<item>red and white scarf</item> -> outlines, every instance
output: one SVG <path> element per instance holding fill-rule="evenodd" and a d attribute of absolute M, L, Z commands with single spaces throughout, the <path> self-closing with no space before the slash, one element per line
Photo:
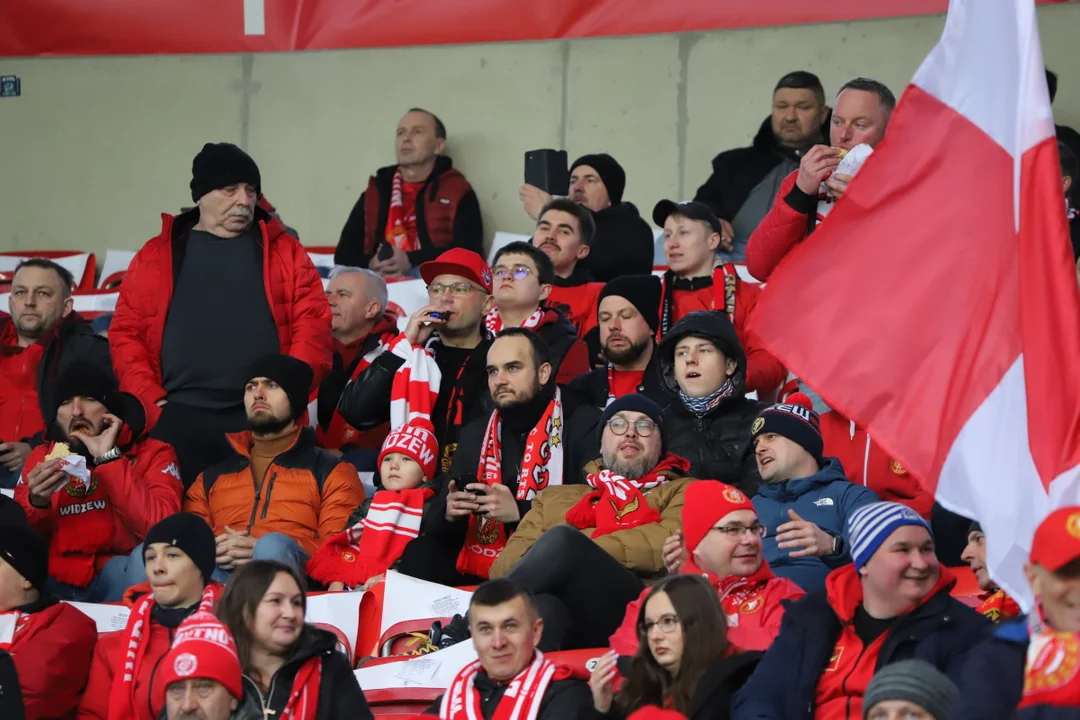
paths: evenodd
<path fill-rule="evenodd" d="M 685 473 L 689 468 L 689 461 L 679 456 L 668 452 L 649 473 L 638 479 L 627 479 L 606 468 L 588 475 L 587 482 L 594 490 L 583 497 L 567 511 L 565 518 L 568 524 L 580 529 L 596 528 L 593 537 L 661 521 L 661 514 L 648 504 L 645 492 L 667 483 L 670 479 L 664 472 Z"/>
<path fill-rule="evenodd" d="M 487 314 L 484 320 L 486 328 L 492 333 L 497 335 L 504 327 L 504 323 L 497 307 L 493 307 L 491 311 Z M 520 327 L 528 329 L 534 329 L 538 327 L 546 314 L 546 308 L 541 306 L 521 323 Z"/>
<path fill-rule="evenodd" d="M 564 421 L 561 389 L 557 388 L 537 424 L 528 434 L 519 472 L 516 499 L 520 501 L 531 500 L 547 486 L 563 484 Z M 471 514 L 465 542 L 456 564 L 458 572 L 485 578 L 489 576 L 490 567 L 506 545 L 508 535 L 503 523 L 493 519 Z M 496 410 L 491 416 L 481 445 L 480 462 L 477 473 L 479 482 L 492 486 L 502 483 L 501 468 L 501 436 L 502 418 Z"/>
<path fill-rule="evenodd" d="M 536 649 L 532 662 L 527 666 L 509 683 L 490 720 L 536 720 L 546 691 L 552 681 L 557 669 L 556 665 L 549 660 L 545 660 L 542 652 Z M 454 678 L 442 700 L 438 716 L 443 720 L 483 720 L 480 692 L 475 689 L 475 680 L 482 667 L 479 661 L 475 661 L 461 670 Z"/>
<path fill-rule="evenodd" d="M 279 717 L 282 720 L 315 720 L 318 708 L 321 683 L 322 656 L 318 656 L 308 659 L 301 667 L 294 679 L 287 702 Z"/>
<path fill-rule="evenodd" d="M 31 615 L 22 613 L 18 610 L 0 613 L 0 650 L 6 651 L 10 649 L 14 641 L 14 637 L 23 626 L 30 619 Z"/>
<path fill-rule="evenodd" d="M 423 346 L 412 346 L 403 332 L 388 345 L 388 350 L 405 361 L 396 371 L 392 382 L 390 402 L 390 425 L 393 430 L 418 416 L 430 420 L 430 416 L 438 397 L 442 378 L 441 373 L 434 358 Z"/>
<path fill-rule="evenodd" d="M 424 502 L 434 496 L 434 491 L 428 488 L 397 491 L 381 490 L 376 492 L 364 518 L 357 524 L 329 538 L 319 549 L 307 564 L 306 569 L 309 576 L 322 583 L 341 582 L 351 588 L 362 586 L 370 578 L 386 572 L 401 555 L 408 543 L 419 535 Z"/>
<path fill-rule="evenodd" d="M 1036 596 L 1036 608 L 1028 617 L 1029 644 L 1026 657 L 1023 695 L 1017 710 L 1041 705 L 1065 708 L 1080 708 L 1080 633 L 1061 632 L 1053 630 L 1045 621 L 1040 600 Z"/>
<path fill-rule="evenodd" d="M 736 302 L 735 302 L 737 286 L 739 281 L 737 271 L 733 263 L 717 264 L 713 269 L 711 289 L 713 297 L 710 309 L 724 311 L 733 325 L 735 324 Z M 676 279 L 673 272 L 669 270 L 665 274 L 663 280 L 661 307 L 661 322 L 657 337 L 662 338 L 677 320 L 673 315 L 674 304 L 672 287 Z"/>
<path fill-rule="evenodd" d="M 124 654 L 123 666 L 115 671 L 109 699 L 109 720 L 134 720 L 142 716 L 140 712 L 136 710 L 135 687 L 149 642 L 149 625 L 152 621 L 151 612 L 155 602 L 152 593 L 147 593 L 133 607 L 124 631 L 123 640 L 120 647 Z M 221 585 L 211 582 L 205 588 L 196 612 L 207 612 L 212 613 L 222 589 Z"/>
<path fill-rule="evenodd" d="M 385 232 L 385 240 L 391 246 L 407 252 L 413 252 L 419 250 L 419 243 L 415 233 L 410 235 L 406 226 L 406 221 L 403 194 L 403 181 L 402 172 L 399 166 L 393 175 L 388 214 L 388 220 Z M 415 215 L 415 207 L 411 210 Z"/>

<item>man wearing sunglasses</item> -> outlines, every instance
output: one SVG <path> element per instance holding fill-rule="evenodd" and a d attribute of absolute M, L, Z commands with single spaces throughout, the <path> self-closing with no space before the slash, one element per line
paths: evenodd
<path fill-rule="evenodd" d="M 665 572 L 662 551 L 665 539 L 679 530 L 685 490 L 693 478 L 686 477 L 689 465 L 685 459 L 664 451 L 661 407 L 643 395 L 626 395 L 607 406 L 601 418 L 601 460 L 586 464 L 587 484 L 549 487 L 538 495 L 490 570 L 491 577 L 507 576 L 533 593 L 545 623 L 541 649 L 552 650 L 603 646 L 620 622 L 627 604 L 639 596 L 647 580 Z"/>
<path fill-rule="evenodd" d="M 766 532 L 749 497 L 734 487 L 717 481 L 698 481 L 687 487 L 682 515 L 682 532 L 671 536 L 664 543 L 664 563 L 669 573 L 703 573 L 716 588 L 728 623 L 728 640 L 743 650 L 766 650 L 779 632 L 784 610 L 783 600 L 796 600 L 806 593 L 794 582 L 774 575 L 762 555 L 762 540 Z M 610 646 L 621 656 L 633 656 L 638 648 L 637 621 L 640 605 L 645 599 L 647 588 L 636 601 L 628 605 L 622 625 L 610 639 Z"/>
<path fill-rule="evenodd" d="M 498 250 L 492 266 L 494 306 L 485 318 L 485 326 L 495 335 L 505 327 L 521 327 L 534 331 L 544 339 L 551 350 L 552 367 L 558 384 L 566 383 L 590 369 L 587 346 L 578 336 L 576 328 L 571 320 L 547 302 L 555 280 L 554 264 L 546 252 L 526 242 L 513 242 Z"/>

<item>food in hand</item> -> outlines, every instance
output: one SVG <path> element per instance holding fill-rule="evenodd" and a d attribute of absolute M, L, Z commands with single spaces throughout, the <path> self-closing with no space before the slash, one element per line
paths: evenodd
<path fill-rule="evenodd" d="M 63 442 L 57 442 L 54 446 L 51 452 L 44 459 L 49 460 L 57 458 L 61 458 L 71 456 L 72 452 L 69 446 Z"/>
<path fill-rule="evenodd" d="M 832 147 L 836 152 L 836 157 L 843 159 L 847 155 L 848 151 L 847 149 L 836 147 Z"/>

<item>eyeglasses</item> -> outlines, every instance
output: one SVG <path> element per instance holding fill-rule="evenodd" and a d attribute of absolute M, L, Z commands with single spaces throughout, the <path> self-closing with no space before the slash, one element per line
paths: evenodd
<path fill-rule="evenodd" d="M 766 532 L 766 527 L 759 522 L 755 522 L 750 525 L 746 525 L 735 523 L 711 528 L 711 530 L 720 532 L 731 538 L 741 538 L 744 534 L 748 532 L 759 537 L 765 538 Z"/>
<path fill-rule="evenodd" d="M 620 436 L 624 435 L 628 430 L 631 423 L 623 417 L 617 416 L 608 421 L 607 426 L 615 435 Z M 640 437 L 649 437 L 657 428 L 656 424 L 649 420 L 641 419 L 633 423 L 636 435 Z"/>
<path fill-rule="evenodd" d="M 534 272 L 531 268 L 521 265 L 516 265 L 511 268 L 500 266 L 496 267 L 493 271 L 493 277 L 499 281 L 509 276 L 516 281 L 524 280 L 529 274 Z"/>
<path fill-rule="evenodd" d="M 438 297 L 447 292 L 456 297 L 464 297 L 475 291 L 483 292 L 483 290 L 475 286 L 465 282 L 460 282 L 451 284 L 434 283 L 428 286 L 427 290 L 430 297 Z"/>
<path fill-rule="evenodd" d="M 654 627 L 658 627 L 663 634 L 670 634 L 680 625 L 680 621 L 677 615 L 673 614 L 666 614 L 656 621 L 647 621 L 638 626 L 643 635 L 648 635 Z"/>
<path fill-rule="evenodd" d="M 204 699 L 208 698 L 214 692 L 217 682 L 207 679 L 198 679 L 194 681 L 192 689 L 197 696 Z M 184 697 L 187 691 L 187 685 L 182 682 L 174 682 L 167 689 L 167 694 L 175 700 L 178 700 Z"/>

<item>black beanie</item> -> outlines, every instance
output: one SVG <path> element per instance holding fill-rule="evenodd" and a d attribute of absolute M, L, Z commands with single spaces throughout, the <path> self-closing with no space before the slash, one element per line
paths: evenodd
<path fill-rule="evenodd" d="M 0 527 L 6 527 L 20 525 L 26 525 L 28 521 L 24 510 L 18 502 L 6 495 L 0 494 Z"/>
<path fill-rule="evenodd" d="M 116 387 L 116 382 L 113 376 L 96 365 L 85 361 L 72 362 L 56 380 L 53 391 L 53 397 L 57 408 L 64 402 L 75 397 L 86 397 L 94 399 L 104 404 L 110 394 Z"/>
<path fill-rule="evenodd" d="M 763 410 L 753 422 L 751 430 L 752 440 L 761 434 L 774 433 L 788 439 L 802 447 L 820 462 L 823 454 L 823 440 L 820 429 L 819 415 L 810 408 L 800 404 L 789 403 L 773 405 Z"/>
<path fill-rule="evenodd" d="M 254 186 L 257 195 L 261 193 L 261 175 L 256 163 L 248 154 L 234 144 L 228 143 L 207 143 L 194 159 L 192 166 L 192 179 L 190 185 L 193 201 L 197 201 L 207 193 L 237 183 L 244 182 Z"/>
<path fill-rule="evenodd" d="M 910 659 L 888 664 L 877 671 L 866 688 L 863 699 L 863 718 L 868 717 L 874 705 L 884 701 L 899 700 L 910 702 L 922 708 L 936 720 L 948 720 L 958 694 L 957 688 L 951 679 L 926 660 Z"/>
<path fill-rule="evenodd" d="M 600 432 L 601 436 L 608 423 L 615 414 L 625 411 L 636 412 L 644 414 L 652 420 L 662 432 L 662 418 L 663 410 L 657 403 L 645 395 L 635 394 L 629 394 L 612 401 L 603 411 L 600 422 Z"/>
<path fill-rule="evenodd" d="M 306 362 L 285 354 L 274 354 L 264 356 L 253 363 L 247 373 L 248 381 L 260 377 L 264 377 L 277 383 L 285 392 L 289 399 L 292 412 L 292 419 L 298 419 L 307 408 L 310 389 L 314 378 L 313 371 Z"/>
<path fill-rule="evenodd" d="M 0 559 L 12 567 L 38 590 L 44 592 L 48 574 L 49 555 L 48 542 L 27 524 L 16 524 L 0 526 Z"/>
<path fill-rule="evenodd" d="M 597 301 L 597 308 L 604 299 L 609 296 L 618 296 L 626 299 L 636 308 L 654 332 L 658 329 L 660 318 L 660 306 L 662 291 L 662 284 L 659 277 L 652 275 L 625 275 L 616 278 L 606 283 L 600 292 Z"/>
<path fill-rule="evenodd" d="M 612 205 L 616 205 L 622 202 L 622 197 L 625 189 L 626 179 L 625 172 L 621 165 L 608 153 L 585 155 L 577 159 L 570 168 L 570 173 L 579 166 L 588 166 L 593 168 L 603 181 Z"/>
<path fill-rule="evenodd" d="M 155 543 L 163 543 L 181 550 L 188 556 L 200 571 L 204 579 L 208 583 L 216 566 L 216 539 L 210 526 L 201 518 L 189 512 L 180 512 L 166 517 L 150 528 L 144 540 L 144 549 Z"/>

